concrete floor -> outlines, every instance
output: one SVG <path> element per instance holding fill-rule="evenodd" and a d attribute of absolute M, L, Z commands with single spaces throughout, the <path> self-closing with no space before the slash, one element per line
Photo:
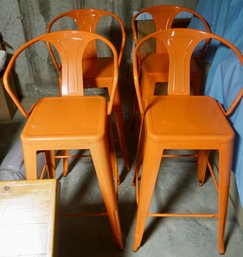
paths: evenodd
<path fill-rule="evenodd" d="M 131 186 L 131 178 L 132 172 L 127 173 L 124 168 L 122 160 L 119 156 L 119 168 L 122 182 L 119 188 L 119 207 L 120 219 L 124 237 L 125 249 L 121 252 L 115 246 L 107 217 L 60 217 L 59 226 L 59 257 L 96 257 L 100 256 L 129 257 L 157 256 L 176 257 L 196 257 L 219 256 L 217 249 L 217 220 L 211 219 L 173 218 L 148 218 L 142 246 L 136 253 L 132 251 L 136 212 L 135 193 L 135 188 Z M 217 194 L 211 178 L 209 178 L 203 187 L 198 186 L 196 175 L 196 164 L 193 158 L 186 159 L 163 159 L 157 185 L 151 206 L 151 211 L 205 212 L 217 209 Z M 86 158 L 70 162 L 70 172 L 67 177 L 61 177 L 61 162 L 58 166 L 58 171 L 61 188 L 60 204 L 61 214 L 85 211 L 105 211 L 103 201 L 100 194 L 91 159 Z M 1 145 L 0 152 L 2 160 L 0 176 L 5 169 L 9 169 L 10 163 L 15 163 L 11 169 L 23 170 L 23 164 L 21 158 L 21 146 L 18 137 L 23 125 L 23 120 L 18 112 L 12 122 L 0 123 Z M 243 257 L 243 232 L 235 220 L 233 206 L 229 204 L 225 241 L 226 245 L 225 257 Z M 134 161 L 134 134 L 127 132 L 131 159 Z"/>

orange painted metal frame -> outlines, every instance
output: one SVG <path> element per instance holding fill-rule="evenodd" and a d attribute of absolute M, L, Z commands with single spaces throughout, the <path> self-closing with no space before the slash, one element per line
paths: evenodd
<path fill-rule="evenodd" d="M 120 47 L 118 57 L 118 66 L 120 66 L 124 50 L 125 43 L 126 39 L 126 35 L 124 25 L 121 19 L 116 15 L 114 13 L 103 10 L 97 9 L 84 9 L 86 8 L 69 11 L 64 13 L 57 16 L 51 20 L 47 28 L 47 32 L 54 30 L 54 25 L 60 22 L 64 18 L 70 17 L 75 23 L 78 29 L 82 31 L 97 33 L 97 27 L 101 20 L 105 17 L 110 17 L 119 24 L 120 29 L 121 39 Z M 83 60 L 83 73 L 84 87 L 90 87 L 107 88 L 110 94 L 111 92 L 113 76 L 113 59 L 109 57 L 97 57 L 97 49 L 96 42 L 92 41 L 87 47 Z M 123 159 L 127 170 L 130 171 L 130 165 L 128 156 L 122 110 L 121 102 L 120 98 L 119 87 L 117 87 L 114 100 L 113 107 L 113 112 L 117 133 Z M 61 71 L 62 64 L 59 64 L 51 48 L 49 46 L 49 51 L 54 63 L 57 70 Z M 68 170 L 68 163 L 64 163 L 64 175 L 66 175 Z M 65 94 L 65 92 L 60 92 L 60 94 Z"/>
<path fill-rule="evenodd" d="M 142 56 L 138 53 L 139 62 L 141 67 L 141 87 L 143 99 L 154 94 L 155 87 L 156 83 L 163 82 L 168 82 L 168 75 L 169 63 L 168 54 L 166 50 L 161 42 L 156 40 L 156 49 L 155 53 L 149 53 L 144 56 Z M 210 28 L 205 19 L 199 14 L 193 10 L 179 6 L 169 5 L 161 5 L 159 6 L 154 6 L 145 8 L 135 14 L 132 20 L 132 28 L 135 45 L 137 45 L 139 41 L 138 38 L 138 32 L 136 24 L 137 18 L 142 15 L 146 13 L 150 14 L 154 23 L 155 27 L 155 33 L 163 30 L 172 28 L 173 22 L 176 18 L 177 15 L 183 12 L 186 12 L 192 15 L 201 21 L 207 32 L 211 32 Z M 190 72 L 191 70 L 191 81 L 193 88 L 193 94 L 199 94 L 201 85 L 201 71 L 199 67 L 195 58 L 192 58 L 191 61 Z M 203 54 L 206 48 L 208 42 L 206 42 L 203 47 L 198 57 L 198 62 Z"/>
<path fill-rule="evenodd" d="M 17 50 L 11 59 L 5 71 L 3 79 L 5 88 L 12 99 L 15 103 L 22 114 L 28 119 L 21 134 L 26 175 L 26 179 L 33 180 L 37 179 L 36 154 L 40 151 L 44 151 L 50 155 L 51 176 L 55 178 L 55 170 L 54 151 L 58 149 L 88 149 L 90 150 L 98 180 L 115 240 L 120 249 L 123 249 L 123 241 L 118 212 L 117 199 L 112 169 L 115 161 L 112 157 L 112 151 L 109 145 L 109 139 L 108 118 L 112 111 L 113 104 L 118 77 L 118 57 L 115 47 L 105 38 L 93 33 L 78 31 L 60 31 L 46 34 L 33 39 L 25 44 Z M 9 75 L 18 56 L 28 47 L 40 41 L 48 42 L 53 45 L 58 52 L 62 62 L 62 80 L 61 88 L 62 92 L 68 92 L 65 96 L 41 98 L 29 111 L 26 110 L 12 90 L 9 84 Z M 104 97 L 100 96 L 84 96 L 77 93 L 82 91 L 83 82 L 82 79 L 82 59 L 87 45 L 93 40 L 99 40 L 106 44 L 110 49 L 113 55 L 113 77 L 111 94 L 108 103 Z"/>
<path fill-rule="evenodd" d="M 201 42 L 210 39 L 216 39 L 231 49 L 237 56 L 243 65 L 243 58 L 239 50 L 226 40 L 216 35 L 198 30 L 188 29 L 169 29 L 149 35 L 140 42 L 135 49 L 134 62 L 133 68 L 135 88 L 141 117 L 141 124 L 138 149 L 137 162 L 140 163 L 143 159 L 140 188 L 138 198 L 138 207 L 133 249 L 136 251 L 139 247 L 141 243 L 147 216 L 156 216 L 161 217 L 168 216 L 176 217 L 180 216 L 199 217 L 213 217 L 218 218 L 218 250 L 222 255 L 225 251 L 224 244 L 224 234 L 226 218 L 232 155 L 234 136 L 234 132 L 226 117 L 228 115 L 234 111 L 243 95 L 242 89 L 226 113 L 218 102 L 210 96 L 190 96 L 190 61 L 194 48 Z M 198 180 L 201 185 L 204 183 L 209 150 L 217 150 L 219 154 L 219 173 L 218 190 L 219 194 L 218 205 L 218 213 L 208 214 L 175 214 L 171 213 L 159 214 L 149 214 L 149 208 L 161 161 L 161 157 L 165 149 L 181 149 L 198 150 Z M 143 99 L 139 81 L 139 68 L 137 54 L 141 45 L 152 37 L 160 41 L 168 50 L 169 60 L 168 96 L 153 96 Z M 138 176 L 138 170 L 135 175 Z"/>
<path fill-rule="evenodd" d="M 140 86 L 143 100 L 147 97 L 154 95 L 156 83 L 163 82 L 168 82 L 169 70 L 169 58 L 167 50 L 161 41 L 155 39 L 156 43 L 156 53 L 148 53 L 144 55 L 141 55 L 139 50 L 137 53 L 138 62 L 139 66 L 139 75 L 141 78 Z M 179 6 L 171 5 L 162 5 L 158 6 L 154 6 L 145 8 L 140 11 L 134 15 L 132 22 L 132 28 L 135 45 L 139 44 L 137 25 L 136 27 L 136 22 L 139 17 L 145 13 L 150 14 L 153 20 L 155 27 L 156 33 L 165 29 L 169 29 L 172 27 L 177 15 L 184 12 L 191 14 L 199 20 L 200 20 L 204 27 L 207 32 L 211 32 L 210 28 L 205 19 L 199 14 L 193 10 Z M 198 62 L 200 62 L 206 49 L 210 39 L 207 39 L 204 43 L 197 58 L 191 58 L 190 67 L 190 83 L 194 89 L 188 88 L 194 95 L 198 95 L 202 90 L 201 86 L 201 82 L 202 76 L 200 68 L 198 66 Z M 132 125 L 133 127 L 136 120 L 137 107 L 135 103 L 135 105 L 132 114 L 131 121 L 132 119 Z M 135 171 L 139 170 L 140 164 L 138 162 L 136 168 L 135 166 Z M 135 184 L 135 172 L 134 175 L 132 183 Z M 175 157 L 177 156 L 169 154 L 169 157 Z M 146 41 L 151 43 L 152 38 Z M 184 155 L 179 155 L 182 157 Z"/>

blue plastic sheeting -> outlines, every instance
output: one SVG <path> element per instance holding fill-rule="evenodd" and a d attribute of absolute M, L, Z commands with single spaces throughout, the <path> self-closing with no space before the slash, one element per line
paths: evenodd
<path fill-rule="evenodd" d="M 205 94 L 213 97 L 219 101 L 224 107 L 226 109 L 230 106 L 235 97 L 243 86 L 243 67 L 233 52 L 214 41 L 211 42 L 212 46 L 206 59 L 211 65 L 205 87 Z M 235 45 L 243 54 L 243 4 L 242 0 L 199 0 L 196 10 L 199 13 L 206 19 L 210 26 L 212 32 L 226 39 Z M 242 100 L 236 110 L 230 118 L 230 121 L 235 131 L 236 136 L 235 141 L 232 170 L 234 171 L 241 204 L 243 207 L 243 102 Z M 202 28 L 195 19 L 190 26 L 196 28 Z"/>

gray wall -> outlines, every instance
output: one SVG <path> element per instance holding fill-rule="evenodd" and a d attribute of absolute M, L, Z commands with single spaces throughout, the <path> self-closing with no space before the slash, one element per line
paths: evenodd
<path fill-rule="evenodd" d="M 117 0 L 71 0 L 67 1 L 63 0 L 0 0 L 0 29 L 5 40 L 12 45 L 13 50 L 8 50 L 10 54 L 27 41 L 41 34 L 45 33 L 47 25 L 52 18 L 63 12 L 79 8 L 98 8 L 107 10 L 113 12 L 122 18 L 126 28 L 127 36 L 126 49 L 122 63 L 120 77 L 120 87 L 124 88 L 122 91 L 124 96 L 128 92 L 129 87 L 132 83 L 131 68 L 130 64 L 132 49 L 131 20 L 134 11 L 139 10 L 144 7 L 162 4 L 168 4 L 179 5 L 193 9 L 196 7 L 197 0 L 149 0 L 145 1 Z M 16 85 L 19 89 L 18 91 L 24 96 L 36 96 L 57 93 L 57 76 L 47 51 L 43 48 L 35 49 L 31 50 L 22 56 L 16 67 L 17 78 Z"/>

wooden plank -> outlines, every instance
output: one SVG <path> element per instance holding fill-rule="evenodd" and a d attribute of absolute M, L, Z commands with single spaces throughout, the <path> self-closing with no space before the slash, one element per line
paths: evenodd
<path fill-rule="evenodd" d="M 0 182 L 0 240 L 1 244 L 0 249 L 0 257 L 17 256 L 54 256 L 54 243 L 55 231 L 56 209 L 56 201 L 57 195 L 56 180 L 53 179 L 49 180 Z"/>

